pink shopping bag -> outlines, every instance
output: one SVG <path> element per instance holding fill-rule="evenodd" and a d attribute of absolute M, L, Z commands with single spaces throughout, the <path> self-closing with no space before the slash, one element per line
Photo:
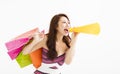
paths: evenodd
<path fill-rule="evenodd" d="M 8 51 L 8 54 L 12 60 L 16 58 L 18 54 L 22 51 L 22 49 L 26 43 L 27 44 L 32 38 L 30 37 L 35 34 L 35 33 L 39 31 L 39 29 L 38 28 L 34 28 L 34 29 L 28 31 L 20 35 L 9 41 L 5 43 L 5 45 Z"/>

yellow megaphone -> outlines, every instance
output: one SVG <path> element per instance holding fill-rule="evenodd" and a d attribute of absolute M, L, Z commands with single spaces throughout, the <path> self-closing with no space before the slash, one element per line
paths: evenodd
<path fill-rule="evenodd" d="M 84 26 L 74 27 L 69 29 L 70 32 L 78 32 L 82 33 L 93 34 L 98 35 L 100 31 L 100 28 L 99 23 L 91 23 L 93 24 L 89 24 Z"/>

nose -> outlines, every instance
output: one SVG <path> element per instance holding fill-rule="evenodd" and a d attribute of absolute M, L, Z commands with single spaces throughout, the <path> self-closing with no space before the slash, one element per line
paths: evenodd
<path fill-rule="evenodd" d="M 66 25 L 67 28 L 70 28 L 70 24 L 68 22 Z"/>

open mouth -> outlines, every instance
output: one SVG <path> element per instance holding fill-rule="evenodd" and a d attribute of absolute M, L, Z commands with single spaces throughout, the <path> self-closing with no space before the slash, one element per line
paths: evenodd
<path fill-rule="evenodd" d="M 64 29 L 65 33 L 68 33 L 68 29 Z"/>

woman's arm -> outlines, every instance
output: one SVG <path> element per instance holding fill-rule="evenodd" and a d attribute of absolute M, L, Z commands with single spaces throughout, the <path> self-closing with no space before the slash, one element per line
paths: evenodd
<path fill-rule="evenodd" d="M 75 46 L 78 34 L 79 33 L 74 33 L 76 32 L 72 33 L 72 37 L 71 38 L 72 40 L 70 44 L 71 47 L 66 51 L 65 59 L 65 63 L 68 64 L 70 64 L 73 58 L 75 51 Z"/>
<path fill-rule="evenodd" d="M 33 51 L 37 49 L 42 47 L 44 37 L 42 33 L 36 33 L 33 37 L 33 38 L 32 42 L 31 42 L 23 48 L 22 52 L 24 55 L 28 54 Z"/>

